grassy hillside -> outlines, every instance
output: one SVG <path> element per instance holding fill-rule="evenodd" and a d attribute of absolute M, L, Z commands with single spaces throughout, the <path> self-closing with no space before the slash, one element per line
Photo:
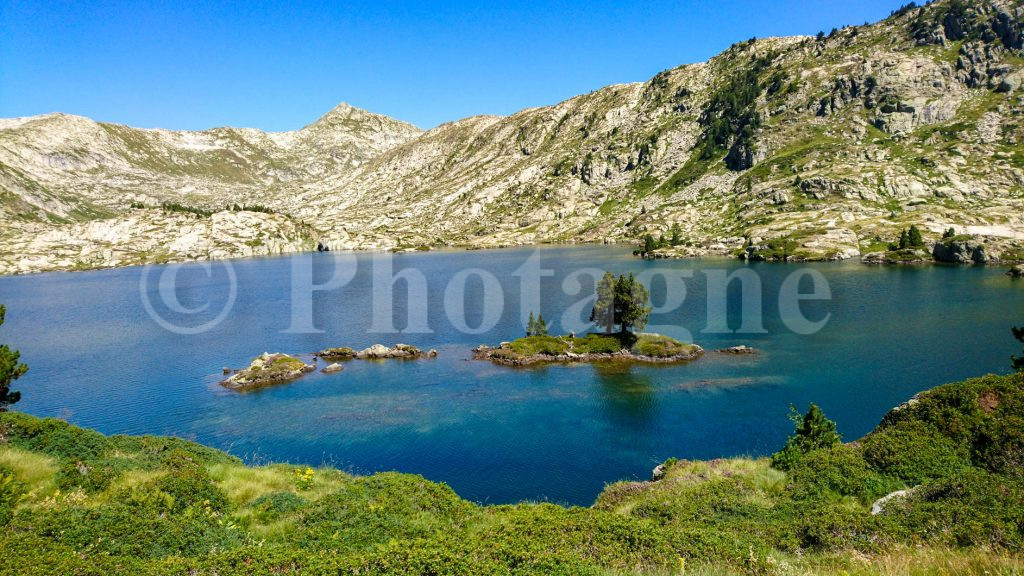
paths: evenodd
<path fill-rule="evenodd" d="M 250 467 L 224 453 L 175 438 L 106 436 L 59 421 L 10 412 L 0 418 L 0 574 L 179 574 L 183 575 L 278 574 L 675 574 L 679 573 L 830 574 L 1007 574 L 1024 572 L 1024 459 L 1024 375 L 986 377 L 938 387 L 890 413 L 873 432 L 861 440 L 798 453 L 783 470 L 773 468 L 769 459 L 730 459 L 705 462 L 668 461 L 660 481 L 609 484 L 592 508 L 569 508 L 537 503 L 484 507 L 460 499 L 449 487 L 412 475 L 386 473 L 360 478 L 332 469 L 307 469 L 284 465 Z M 914 487 L 908 496 L 890 500 L 881 514 L 871 515 L 872 502 L 894 490 Z"/>

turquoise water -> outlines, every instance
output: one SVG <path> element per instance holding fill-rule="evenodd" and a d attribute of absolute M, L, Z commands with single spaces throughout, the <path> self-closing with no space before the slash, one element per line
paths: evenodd
<path fill-rule="evenodd" d="M 519 278 L 512 275 L 534 249 L 396 255 L 394 267 L 422 270 L 428 283 L 427 317 L 432 334 L 368 334 L 372 292 L 369 255 L 358 255 L 359 271 L 345 288 L 315 293 L 312 314 L 320 335 L 283 333 L 291 324 L 291 267 L 298 256 L 232 261 L 238 288 L 234 306 L 223 322 L 205 334 L 181 335 L 163 329 L 146 313 L 140 288 L 141 268 L 0 278 L 0 301 L 9 307 L 0 340 L 20 349 L 31 370 L 18 384 L 24 395 L 18 409 L 41 416 L 56 416 L 107 433 L 172 434 L 221 448 L 253 462 L 326 463 L 359 473 L 398 469 L 448 483 L 463 497 L 482 502 L 512 502 L 525 499 L 589 505 L 607 482 L 648 478 L 651 468 L 668 457 L 701 458 L 769 454 L 782 444 L 791 426 L 786 417 L 790 405 L 820 404 L 849 441 L 869 431 L 888 409 L 918 391 L 948 381 L 991 372 L 1006 372 L 1015 347 L 1008 327 L 1024 323 L 1024 286 L 991 267 L 869 267 L 857 263 L 748 265 L 728 260 L 640 261 L 620 247 L 541 248 L 541 264 L 556 274 L 543 279 L 541 309 L 550 321 L 582 297 L 561 289 L 566 273 L 585 267 L 642 273 L 645 269 L 693 270 L 681 309 L 652 317 L 659 330 L 677 336 L 691 335 L 708 350 L 745 343 L 762 351 L 753 357 L 710 354 L 692 364 L 675 366 L 556 366 L 514 370 L 468 359 L 478 343 L 494 343 L 519 337 Z M 340 375 L 313 374 L 289 384 L 244 395 L 218 387 L 222 366 L 241 367 L 262 351 L 304 353 L 335 345 L 366 346 L 404 342 L 440 351 L 437 359 L 412 362 L 350 362 Z M 765 334 L 706 334 L 705 270 L 751 267 L 763 282 Z M 495 329 L 477 335 L 460 333 L 447 319 L 443 304 L 445 287 L 454 274 L 469 267 L 490 271 L 499 281 L 507 298 Z M 806 266 L 821 272 L 830 284 L 832 300 L 806 301 L 801 308 L 808 319 L 830 318 L 824 329 L 813 335 L 798 335 L 783 327 L 776 300 L 784 278 Z M 228 277 L 217 263 L 209 276 L 201 265 L 188 265 L 179 272 L 177 296 L 188 308 L 210 301 L 210 317 L 227 298 Z M 483 299 L 481 284 L 470 279 L 466 295 L 467 324 L 479 325 Z M 331 256 L 315 256 L 318 282 L 334 272 Z M 730 326 L 738 327 L 739 289 L 733 284 L 729 301 Z M 666 284 L 656 280 L 651 287 L 655 305 L 665 301 Z M 405 325 L 405 304 L 395 307 L 395 326 Z M 403 302 L 406 291 L 400 282 L 394 295 Z"/>

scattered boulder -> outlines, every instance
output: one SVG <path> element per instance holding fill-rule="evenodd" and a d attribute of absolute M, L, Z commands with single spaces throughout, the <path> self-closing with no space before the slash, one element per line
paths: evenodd
<path fill-rule="evenodd" d="M 247 390 L 291 381 L 315 370 L 315 365 L 307 364 L 298 358 L 280 353 L 264 353 L 253 360 L 247 368 L 238 371 L 220 383 L 221 385 L 234 390 Z"/>
<path fill-rule="evenodd" d="M 340 372 L 344 369 L 342 365 L 338 363 L 332 363 L 322 369 L 321 372 L 325 374 L 331 374 L 335 373 Z"/>
<path fill-rule="evenodd" d="M 232 371 L 232 369 L 228 367 L 223 367 L 222 369 L 222 373 L 226 375 L 231 373 Z"/>
<path fill-rule="evenodd" d="M 1024 278 L 1024 265 L 1016 265 L 1008 270 L 1005 274 L 1013 278 Z"/>

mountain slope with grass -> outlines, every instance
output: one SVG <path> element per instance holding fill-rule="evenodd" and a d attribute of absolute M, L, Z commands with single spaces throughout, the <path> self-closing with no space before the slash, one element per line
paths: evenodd
<path fill-rule="evenodd" d="M 106 436 L 61 422 L 12 412 L 0 416 L 0 574 L 179 574 L 183 575 L 278 574 L 730 574 L 1011 574 L 1024 568 L 1024 375 L 982 377 L 929 390 L 889 413 L 873 433 L 853 443 L 838 444 L 821 415 L 807 417 L 787 446 L 786 458 L 697 461 L 668 461 L 656 470 L 656 481 L 609 484 L 591 508 L 565 508 L 550 504 L 482 506 L 462 500 L 446 486 L 411 475 L 385 473 L 359 478 L 330 468 L 310 469 L 281 464 L 251 467 L 224 453 L 174 438 Z"/>
<path fill-rule="evenodd" d="M 908 4 L 877 24 L 841 28 L 814 36 L 747 40 L 706 62 L 663 71 L 647 82 L 611 86 L 550 106 L 525 110 L 507 117 L 475 116 L 423 132 L 386 118 L 344 107 L 298 133 L 274 134 L 226 128 L 197 133 L 144 131 L 61 116 L 0 121 L 0 205 L 13 223 L 3 231 L 0 272 L 109 265 L 156 259 L 190 259 L 311 249 L 319 243 L 334 249 L 407 249 L 431 246 L 496 246 L 544 242 L 637 242 L 648 234 L 659 236 L 677 224 L 680 241 L 663 255 L 739 254 L 750 248 L 806 259 L 848 258 L 883 249 L 913 223 L 930 243 L 950 228 L 985 247 L 988 259 L 1024 259 L 1024 100 L 1024 4 L 1019 0 L 941 0 L 923 7 Z M 190 207 L 197 219 L 212 220 L 230 205 L 266 207 L 252 223 L 206 226 L 181 242 L 163 202 Z M 172 249 L 134 245 L 148 234 Z M 208 249 L 214 238 L 228 239 L 219 252 Z M 238 239 L 241 229 L 257 230 L 257 237 Z"/>

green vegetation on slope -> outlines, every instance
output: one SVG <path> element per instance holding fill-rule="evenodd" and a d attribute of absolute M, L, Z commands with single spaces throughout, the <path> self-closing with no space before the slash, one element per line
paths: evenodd
<path fill-rule="evenodd" d="M 767 460 L 668 461 L 659 481 L 615 483 L 607 487 L 592 508 L 565 508 L 549 504 L 481 506 L 462 500 L 445 485 L 394 472 L 359 478 L 328 468 L 313 471 L 286 465 L 248 467 L 227 454 L 174 438 L 106 436 L 59 421 L 6 412 L 0 420 L 0 574 L 386 574 L 523 574 L 730 573 L 783 574 L 824 573 L 1016 573 L 1024 568 L 1018 555 L 1024 544 L 1024 374 L 980 378 L 935 388 L 889 414 L 874 432 L 854 444 L 840 444 L 829 438 L 827 421 L 818 413 L 801 420 L 802 429 L 816 441 L 796 441 L 783 471 Z M 887 493 L 911 487 L 906 497 L 889 499 L 880 515 L 870 514 L 871 503 Z"/>

